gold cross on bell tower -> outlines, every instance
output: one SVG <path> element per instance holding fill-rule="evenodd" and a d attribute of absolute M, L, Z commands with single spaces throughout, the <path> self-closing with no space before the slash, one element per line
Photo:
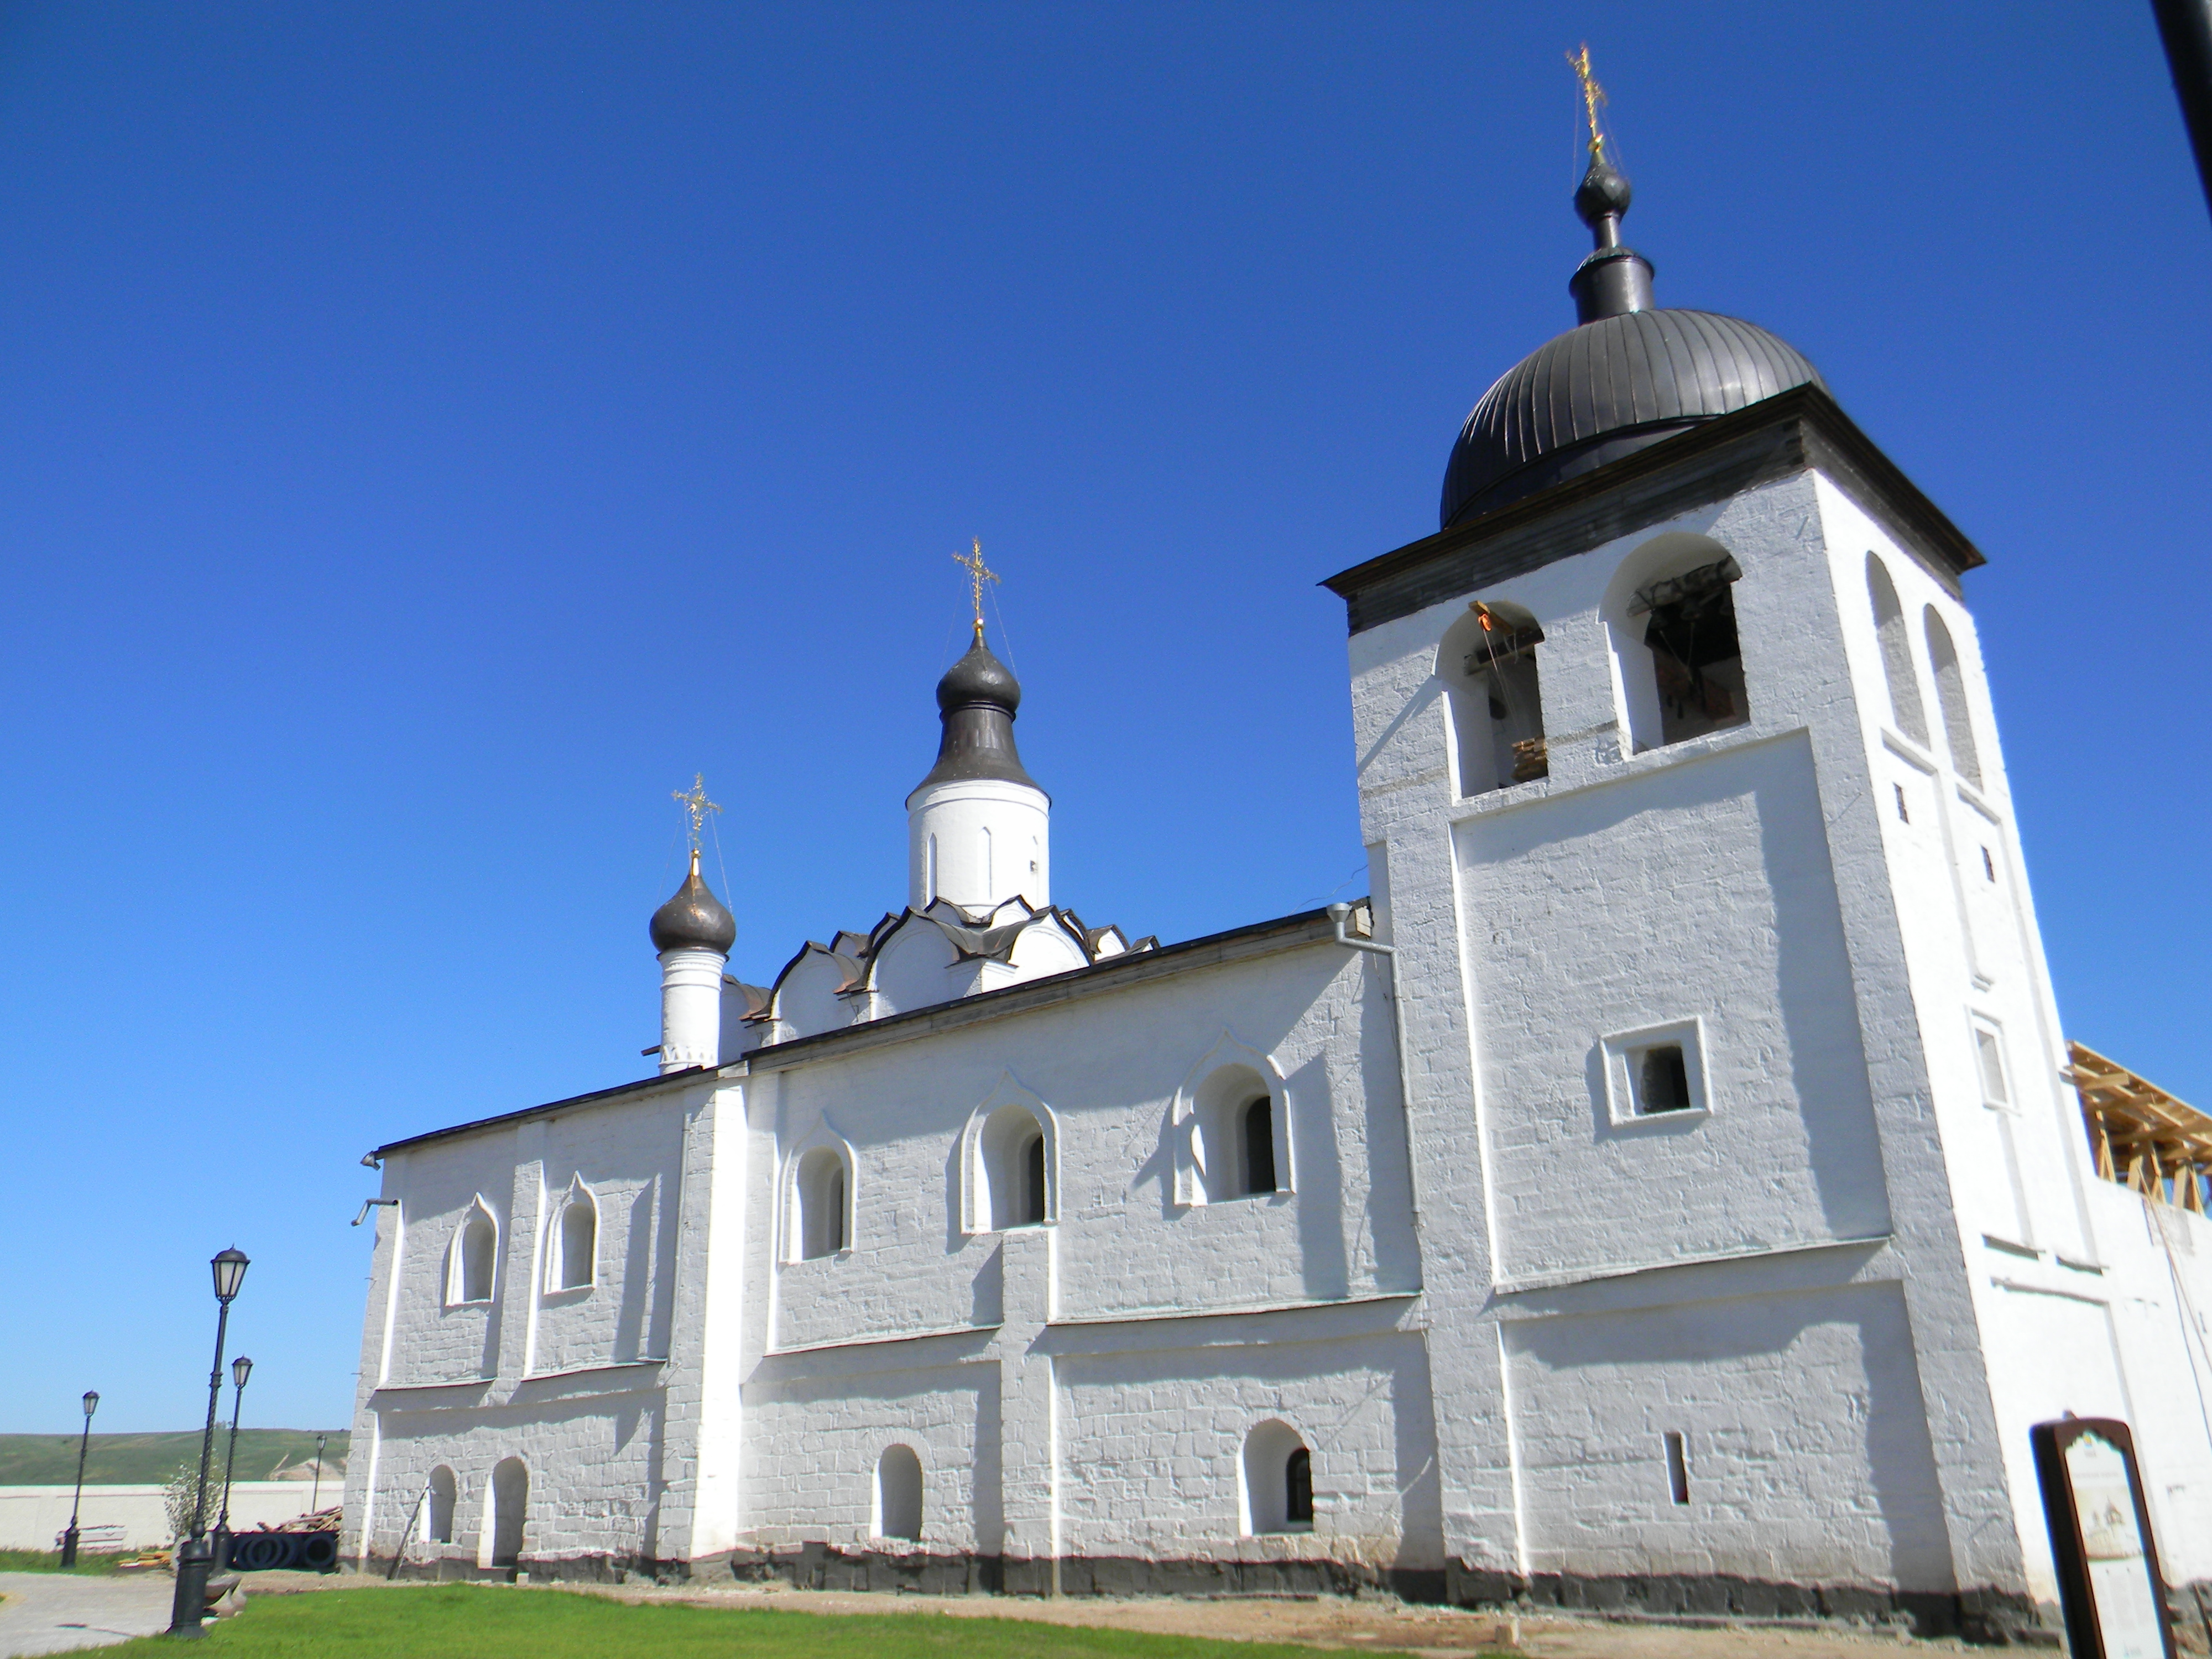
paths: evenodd
<path fill-rule="evenodd" d="M 707 798 L 703 787 L 703 774 L 696 774 L 694 786 L 688 791 L 672 792 L 672 799 L 685 809 L 689 818 L 689 838 L 690 849 L 695 855 L 700 851 L 703 828 L 708 814 L 720 814 L 721 807 Z"/>
<path fill-rule="evenodd" d="M 1598 112 L 1608 101 L 1605 91 L 1591 72 L 1588 44 L 1583 42 L 1578 52 L 1566 54 L 1567 60 L 1577 76 L 1581 88 L 1589 132 L 1589 147 L 1593 161 L 1602 161 L 1604 140 Z"/>
<path fill-rule="evenodd" d="M 974 538 L 971 554 L 968 556 L 952 555 L 953 562 L 969 570 L 971 578 L 975 632 L 977 643 L 981 644 L 984 633 L 984 582 L 998 583 L 1001 579 L 985 564 L 981 551 L 980 538 Z"/>

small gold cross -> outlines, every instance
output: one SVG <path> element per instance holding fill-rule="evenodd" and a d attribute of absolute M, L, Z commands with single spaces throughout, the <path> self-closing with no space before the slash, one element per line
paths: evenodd
<path fill-rule="evenodd" d="M 689 830 L 690 847 L 696 853 L 700 850 L 702 830 L 707 814 L 721 812 L 721 806 L 708 799 L 703 787 L 703 774 L 697 774 L 691 790 L 672 792 L 672 799 L 686 809 L 690 822 Z"/>
<path fill-rule="evenodd" d="M 951 555 L 953 562 L 969 571 L 973 591 L 974 623 L 977 641 L 981 643 L 984 632 L 983 585 L 986 580 L 997 584 L 1001 579 L 984 563 L 981 551 L 980 538 L 974 538 L 972 553 L 969 556 Z"/>
<path fill-rule="evenodd" d="M 1588 47 L 1585 42 L 1577 52 L 1566 53 L 1567 60 L 1577 76 L 1581 85 L 1590 135 L 1589 149 L 1594 161 L 1602 161 L 1604 139 L 1598 116 L 1599 107 L 1608 101 L 1603 88 L 1592 74 Z"/>

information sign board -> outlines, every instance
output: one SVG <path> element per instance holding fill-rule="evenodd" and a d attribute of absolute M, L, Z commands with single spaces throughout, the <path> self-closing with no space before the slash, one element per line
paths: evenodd
<path fill-rule="evenodd" d="M 2031 1436 L 2073 1659 L 2177 1659 L 2155 1544 L 2130 1430 L 2117 1419 L 2069 1418 L 2033 1426 Z"/>

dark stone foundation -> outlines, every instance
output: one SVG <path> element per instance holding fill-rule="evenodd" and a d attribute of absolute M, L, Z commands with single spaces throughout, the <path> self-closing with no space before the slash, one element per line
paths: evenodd
<path fill-rule="evenodd" d="M 2058 1646 L 2057 1632 L 2041 1623 L 2035 1604 L 2026 1595 L 1988 1589 L 1956 1593 L 1906 1591 L 1872 1586 L 1790 1584 L 1723 1576 L 1655 1575 L 1597 1577 L 1553 1574 L 1516 1575 L 1472 1569 L 1455 1561 L 1447 1568 L 1447 1599 L 1455 1605 L 1494 1607 L 1534 1613 L 1557 1611 L 1634 1620 L 1721 1623 L 1747 1620 L 1788 1622 L 1839 1621 L 1864 1625 L 1908 1625 L 1917 1637 L 1954 1637 L 1983 1644 Z"/>
<path fill-rule="evenodd" d="M 1070 1557 L 1054 1562 L 970 1555 L 847 1552 L 820 1542 L 783 1550 L 734 1552 L 687 1563 L 605 1556 L 521 1560 L 517 1569 L 481 1570 L 449 1562 L 403 1566 L 402 1577 L 614 1583 L 636 1577 L 666 1583 L 781 1582 L 799 1589 L 917 1594 L 1097 1596 L 1346 1596 L 1386 1594 L 1416 1603 L 1440 1603 L 1532 1613 L 1559 1613 L 1622 1620 L 1712 1624 L 1746 1621 L 1906 1626 L 1917 1637 L 1955 1637 L 1983 1644 L 2058 1646 L 2057 1633 L 2026 1596 L 1986 1589 L 1958 1593 L 1915 1592 L 1868 1586 L 1792 1584 L 1723 1576 L 1509 1574 L 1450 1562 L 1442 1570 L 1381 1569 L 1328 1559 L 1260 1561 Z"/>

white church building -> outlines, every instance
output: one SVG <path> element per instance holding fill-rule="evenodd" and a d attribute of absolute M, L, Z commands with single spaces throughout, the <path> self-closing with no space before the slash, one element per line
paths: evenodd
<path fill-rule="evenodd" d="M 2056 1595 L 2028 1428 L 2069 1412 L 2132 1425 L 2170 1583 L 2212 1577 L 2211 1235 L 2203 1209 L 2212 1123 L 2066 1040 L 2045 962 L 1965 579 L 1984 557 L 1844 415 L 1798 352 L 1744 321 L 1654 306 L 1650 265 L 1619 240 L 1628 186 L 1599 158 L 1575 198 L 1596 245 L 1571 280 L 1580 323 L 1505 374 L 1473 409 L 1449 459 L 1438 532 L 1329 579 L 1348 609 L 1352 757 L 1373 896 L 1170 945 L 1091 925 L 1054 901 L 1048 798 L 1015 747 L 1019 685 L 977 637 L 939 684 L 942 747 L 910 797 L 904 906 L 868 929 L 805 944 L 766 989 L 726 975 L 733 924 L 696 869 L 651 921 L 665 997 L 658 1075 L 384 1145 L 345 1507 L 348 1555 L 422 1573 L 781 1577 L 804 1584 L 1040 1594 L 1392 1588 L 1411 1597 L 1639 1611 L 1861 1616 L 1998 1638 Z"/>

